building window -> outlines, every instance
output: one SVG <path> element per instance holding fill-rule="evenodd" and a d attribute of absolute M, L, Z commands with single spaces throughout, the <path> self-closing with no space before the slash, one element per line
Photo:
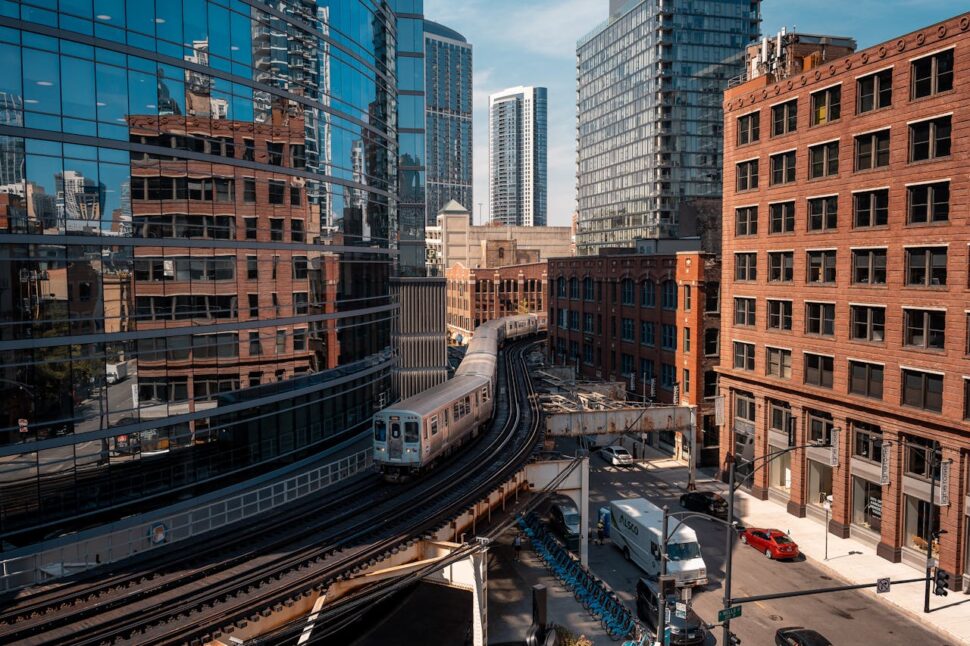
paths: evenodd
<path fill-rule="evenodd" d="M 906 547 L 917 550 L 922 553 L 926 552 L 928 544 L 932 541 L 930 548 L 934 558 L 938 556 L 939 550 L 939 541 L 932 539 L 932 534 L 939 530 L 939 514 L 935 506 L 930 504 L 928 500 L 923 500 L 908 494 L 904 494 L 905 503 L 904 538 Z"/>
<path fill-rule="evenodd" d="M 804 353 L 804 380 L 806 384 L 827 388 L 833 388 L 834 362 L 834 357 L 809 353 Z"/>
<path fill-rule="evenodd" d="M 298 315 L 307 314 L 309 310 L 309 301 L 307 292 L 297 292 L 293 294 L 293 308 L 294 314 Z"/>
<path fill-rule="evenodd" d="M 755 348 L 754 344 L 746 343 L 735 341 L 733 345 L 734 353 L 734 360 L 733 365 L 735 369 L 753 371 L 755 367 Z"/>
<path fill-rule="evenodd" d="M 911 347 L 930 349 L 945 349 L 945 319 L 946 315 L 944 311 L 909 309 L 904 308 L 904 345 Z"/>
<path fill-rule="evenodd" d="M 921 161 L 949 156 L 951 149 L 951 116 L 945 116 L 909 125 L 910 141 L 910 162 Z"/>
<path fill-rule="evenodd" d="M 809 179 L 812 179 L 836 175 L 838 172 L 839 150 L 839 141 L 834 141 L 809 147 L 809 157 L 810 161 L 809 172 Z"/>
<path fill-rule="evenodd" d="M 304 220 L 291 220 L 291 241 L 296 242 L 305 242 L 306 238 L 305 233 Z"/>
<path fill-rule="evenodd" d="M 682 390 L 684 394 L 690 394 L 690 373 L 689 369 L 684 368 L 682 371 Z"/>
<path fill-rule="evenodd" d="M 736 236 L 748 236 L 757 234 L 758 215 L 756 206 L 736 209 Z"/>
<path fill-rule="evenodd" d="M 878 132 L 861 135 L 855 138 L 855 170 L 859 171 L 889 166 L 890 156 L 890 130 L 886 129 Z"/>
<path fill-rule="evenodd" d="M 855 394 L 876 399 L 882 399 L 884 366 L 877 364 L 854 361 L 849 361 L 849 392 Z"/>
<path fill-rule="evenodd" d="M 827 303 L 820 303 L 806 302 L 806 333 L 823 336 L 834 336 L 835 305 Z"/>
<path fill-rule="evenodd" d="M 879 426 L 856 421 L 850 419 L 850 423 L 853 433 L 853 455 L 868 461 L 879 463 L 881 460 L 881 453 L 883 441 L 882 432 Z"/>
<path fill-rule="evenodd" d="M 853 209 L 854 213 L 853 222 L 854 227 L 862 228 L 888 225 L 888 208 L 889 194 L 888 189 L 871 190 L 853 194 Z"/>
<path fill-rule="evenodd" d="M 734 320 L 735 325 L 744 326 L 755 326 L 755 312 L 756 302 L 754 298 L 743 298 L 735 297 Z"/>
<path fill-rule="evenodd" d="M 906 250 L 906 284 L 912 286 L 946 286 L 947 272 L 947 247 L 927 247 L 925 248 L 911 248 Z"/>
<path fill-rule="evenodd" d="M 248 294 L 249 314 L 250 318 L 258 318 L 259 316 L 258 294 Z"/>
<path fill-rule="evenodd" d="M 930 465 L 934 462 L 932 454 L 935 448 L 935 443 L 931 440 L 913 436 L 903 437 L 904 447 L 904 471 L 906 475 L 928 480 L 931 476 Z M 933 477 L 939 477 L 939 464 L 937 463 Z"/>
<path fill-rule="evenodd" d="M 247 256 L 247 279 L 252 280 L 258 280 L 258 267 L 257 256 Z"/>
<path fill-rule="evenodd" d="M 716 396 L 717 392 L 717 373 L 711 369 L 704 372 L 704 389 L 703 396 L 707 398 Z"/>
<path fill-rule="evenodd" d="M 881 533 L 881 521 L 883 504 L 882 495 L 882 486 L 858 476 L 853 476 L 852 503 L 852 524 L 869 530 L 877 534 Z"/>
<path fill-rule="evenodd" d="M 887 251 L 883 249 L 857 249 L 852 251 L 853 263 L 852 280 L 854 284 L 865 285 L 886 284 L 886 275 Z"/>
<path fill-rule="evenodd" d="M 769 401 L 769 429 L 785 434 L 787 441 L 787 446 L 795 446 L 795 419 L 792 415 L 790 405 L 784 403 L 773 401 Z"/>
<path fill-rule="evenodd" d="M 903 389 L 902 404 L 936 412 L 942 412 L 943 376 L 915 370 L 902 369 Z"/>
<path fill-rule="evenodd" d="M 840 117 L 841 86 L 837 85 L 811 94 L 811 126 L 820 125 L 837 121 Z"/>
<path fill-rule="evenodd" d="M 907 221 L 911 224 L 921 224 L 948 221 L 950 193 L 949 181 L 913 186 L 908 186 L 907 191 Z"/>
<path fill-rule="evenodd" d="M 282 241 L 284 233 L 284 220 L 282 219 L 270 218 L 270 239 L 273 241 Z"/>
<path fill-rule="evenodd" d="M 660 378 L 661 387 L 666 390 L 672 390 L 676 383 L 676 367 L 670 364 L 662 363 L 661 366 L 661 380 Z"/>
<path fill-rule="evenodd" d="M 760 130 L 760 112 L 756 112 L 737 118 L 738 132 L 738 144 L 739 146 L 755 142 L 759 140 Z"/>
<path fill-rule="evenodd" d="M 692 285 L 684 285 L 684 310 L 689 312 L 692 308 Z"/>
<path fill-rule="evenodd" d="M 243 202 L 249 204 L 254 204 L 256 201 L 256 186 L 255 179 L 251 178 L 244 178 L 244 191 Z"/>
<path fill-rule="evenodd" d="M 964 378 L 964 409 L 963 416 L 964 420 L 970 420 L 970 379 Z"/>
<path fill-rule="evenodd" d="M 793 279 L 793 260 L 794 252 L 768 252 L 769 271 L 768 278 L 769 282 L 791 282 Z"/>
<path fill-rule="evenodd" d="M 284 144 L 282 143 L 267 142 L 266 147 L 267 145 L 268 164 L 278 166 L 283 166 L 283 152 Z"/>
<path fill-rule="evenodd" d="M 588 365 L 592 365 L 593 361 L 593 348 L 592 344 L 583 344 L 583 362 Z"/>
<path fill-rule="evenodd" d="M 633 373 L 634 367 L 634 360 L 632 356 L 623 352 L 621 355 L 621 374 L 627 377 Z M 578 347 L 577 349 L 577 359 L 578 357 Z"/>
<path fill-rule="evenodd" d="M 857 82 L 857 113 L 861 114 L 870 111 L 891 106 L 892 102 L 892 69 L 888 69 L 860 78 Z"/>
<path fill-rule="evenodd" d="M 249 332 L 249 356 L 259 356 L 261 353 L 261 345 L 259 332 Z"/>
<path fill-rule="evenodd" d="M 623 318 L 621 322 L 621 336 L 622 340 L 632 342 L 635 340 L 634 335 L 634 323 L 633 319 Z"/>
<path fill-rule="evenodd" d="M 757 257 L 756 253 L 750 252 L 735 253 L 735 280 L 742 281 L 754 281 L 757 277 Z"/>
<path fill-rule="evenodd" d="M 641 321 L 641 344 L 649 346 L 655 346 L 655 323 L 647 321 Z"/>
<path fill-rule="evenodd" d="M 793 100 L 771 107 L 772 119 L 772 136 L 779 136 L 796 130 L 797 120 L 797 100 Z"/>
<path fill-rule="evenodd" d="M 719 356 L 719 328 L 705 328 L 705 345 L 704 352 L 705 356 Z"/>
<path fill-rule="evenodd" d="M 782 349 L 768 347 L 766 350 L 766 375 L 789 379 L 791 378 L 791 351 Z"/>
<path fill-rule="evenodd" d="M 831 432 L 834 427 L 834 423 L 830 414 L 815 410 L 807 409 L 808 436 L 810 442 L 822 444 L 830 444 L 831 440 Z"/>
<path fill-rule="evenodd" d="M 705 313 L 717 313 L 720 311 L 719 304 L 719 282 L 714 281 L 710 281 L 705 284 Z"/>
<path fill-rule="evenodd" d="M 795 202 L 783 202 L 769 205 L 770 218 L 769 229 L 769 233 L 774 234 L 793 232 L 795 227 Z"/>
<path fill-rule="evenodd" d="M 691 350 L 691 328 L 685 327 L 683 330 L 683 351 L 688 354 Z"/>
<path fill-rule="evenodd" d="M 792 330 L 792 314 L 793 306 L 791 301 L 783 300 L 767 300 L 768 310 L 768 328 L 776 330 L 788 331 Z"/>
<path fill-rule="evenodd" d="M 307 329 L 295 329 L 293 336 L 293 348 L 294 352 L 305 351 L 306 349 Z"/>
<path fill-rule="evenodd" d="M 836 279 L 836 250 L 826 250 L 824 251 L 807 251 L 807 282 L 819 284 L 834 283 Z"/>
<path fill-rule="evenodd" d="M 656 285 L 652 280 L 646 279 L 641 284 L 641 307 L 656 307 Z"/>
<path fill-rule="evenodd" d="M 795 181 L 795 165 L 796 155 L 795 150 L 770 156 L 770 184 L 774 185 L 790 183 Z"/>
<path fill-rule="evenodd" d="M 307 256 L 293 256 L 293 278 L 296 280 L 306 280 L 308 277 L 308 260 Z"/>
<path fill-rule="evenodd" d="M 580 312 L 576 310 L 569 310 L 569 321 L 570 329 L 577 331 L 580 329 Z M 613 318 L 612 333 L 614 334 L 616 333 L 615 324 L 615 318 Z"/>
<path fill-rule="evenodd" d="M 594 301 L 594 283 L 591 277 L 586 277 L 583 281 L 584 301 Z"/>
<path fill-rule="evenodd" d="M 594 330 L 593 323 L 593 313 L 584 313 L 583 322 L 583 331 L 588 334 L 592 334 Z"/>
<path fill-rule="evenodd" d="M 677 306 L 677 285 L 675 281 L 671 280 L 667 280 L 662 283 L 662 305 L 663 309 L 676 310 Z"/>
<path fill-rule="evenodd" d="M 641 378 L 646 386 L 647 381 L 648 382 L 653 380 L 655 374 L 654 361 L 649 359 L 641 358 L 640 363 L 640 368 Z"/>
<path fill-rule="evenodd" d="M 830 197 L 814 198 L 808 200 L 808 231 L 819 231 L 837 228 L 838 196 L 828 196 Z"/>
<path fill-rule="evenodd" d="M 290 186 L 290 206 L 301 206 L 301 191 L 300 187 L 296 186 Z"/>
<path fill-rule="evenodd" d="M 635 285 L 633 280 L 629 279 L 623 279 L 621 285 L 621 303 L 627 306 L 631 306 L 635 305 Z"/>
<path fill-rule="evenodd" d="M 244 218 L 245 232 L 245 239 L 249 240 L 253 240 L 257 239 L 257 218 L 253 217 L 252 218 L 246 217 L 248 218 Z"/>
<path fill-rule="evenodd" d="M 930 96 L 953 89 L 954 49 L 949 50 L 921 58 L 912 62 L 911 70 L 912 86 L 911 92 L 913 99 Z"/>
<path fill-rule="evenodd" d="M 579 282 L 577 278 L 574 277 L 569 279 L 569 299 L 579 300 Z M 615 298 L 615 291 L 614 296 Z"/>
<path fill-rule="evenodd" d="M 662 335 L 661 344 L 662 349 L 667 350 L 676 350 L 677 344 L 677 328 L 675 325 L 665 324 L 661 324 L 661 331 Z"/>
<path fill-rule="evenodd" d="M 281 181 L 269 180 L 268 185 L 269 190 L 268 197 L 268 202 L 271 204 L 280 205 L 284 204 L 284 199 L 286 184 Z"/>
<path fill-rule="evenodd" d="M 851 309 L 851 340 L 871 342 L 883 342 L 885 337 L 885 307 L 859 306 L 853 305 Z"/>
<path fill-rule="evenodd" d="M 758 167 L 759 161 L 756 159 L 736 164 L 737 183 L 736 190 L 739 192 L 744 191 L 753 190 L 758 188 Z"/>

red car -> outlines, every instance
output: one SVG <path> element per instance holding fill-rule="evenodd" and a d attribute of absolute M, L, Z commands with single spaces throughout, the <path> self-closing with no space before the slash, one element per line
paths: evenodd
<path fill-rule="evenodd" d="M 797 544 L 785 533 L 777 529 L 747 528 L 740 533 L 741 542 L 750 545 L 770 559 L 792 559 L 797 557 L 799 553 Z"/>

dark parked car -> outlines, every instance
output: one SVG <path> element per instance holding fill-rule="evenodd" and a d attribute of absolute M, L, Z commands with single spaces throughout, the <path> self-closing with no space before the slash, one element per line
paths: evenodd
<path fill-rule="evenodd" d="M 777 630 L 775 636 L 775 646 L 832 646 L 833 643 L 816 631 L 801 627 L 786 627 Z"/>
<path fill-rule="evenodd" d="M 578 510 L 570 503 L 558 503 L 551 506 L 549 517 L 549 524 L 552 530 L 561 537 L 568 550 L 579 550 L 580 516 Z"/>
<path fill-rule="evenodd" d="M 669 596 L 667 602 L 670 617 L 669 624 L 671 631 L 671 644 L 677 646 L 695 646 L 704 644 L 709 633 L 704 623 L 692 609 L 688 610 L 685 618 L 676 617 L 675 606 L 677 599 L 673 596 Z M 659 596 L 656 582 L 641 577 L 637 585 L 637 616 L 648 625 L 652 630 L 656 632 L 659 609 Z"/>
<path fill-rule="evenodd" d="M 701 512 L 727 521 L 727 503 L 719 494 L 712 492 L 704 492 L 696 491 L 685 494 L 680 497 L 680 505 L 688 510 Z"/>

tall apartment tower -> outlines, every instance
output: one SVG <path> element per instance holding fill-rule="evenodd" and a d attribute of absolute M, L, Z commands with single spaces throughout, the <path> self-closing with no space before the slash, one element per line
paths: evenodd
<path fill-rule="evenodd" d="M 601 247 L 632 247 L 636 238 L 673 236 L 677 234 L 678 213 L 696 200 L 718 199 L 721 191 L 721 96 L 729 81 L 744 72 L 743 48 L 759 36 L 760 0 L 627 0 L 610 0 L 610 18 L 577 43 L 577 254 L 596 254 Z"/>
<path fill-rule="evenodd" d="M 458 32 L 437 23 L 424 20 L 425 73 L 426 195 L 426 222 L 428 226 L 436 226 L 437 214 L 451 199 L 472 210 L 473 206 L 472 121 L 472 45 Z"/>
<path fill-rule="evenodd" d="M 968 181 L 965 147 L 970 126 L 970 14 L 963 14 L 857 52 L 851 39 L 783 33 L 748 49 L 748 79 L 724 95 L 723 312 L 721 353 L 719 391 L 725 399 L 720 444 L 723 458 L 731 452 L 755 495 L 779 502 L 792 514 L 826 521 L 829 533 L 866 542 L 882 557 L 924 569 L 929 548 L 955 586 L 970 586 L 970 508 L 967 504 L 970 455 L 970 379 L 968 375 Z"/>
<path fill-rule="evenodd" d="M 489 104 L 489 176 L 491 221 L 508 225 L 531 226 L 545 226 L 547 221 L 547 91 L 545 87 L 518 86 L 490 95 Z"/>

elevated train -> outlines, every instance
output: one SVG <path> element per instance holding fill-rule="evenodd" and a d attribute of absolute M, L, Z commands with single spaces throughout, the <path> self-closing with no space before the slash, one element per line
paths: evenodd
<path fill-rule="evenodd" d="M 375 414 L 373 421 L 374 462 L 389 481 L 399 481 L 432 467 L 441 458 L 453 452 L 487 425 L 493 414 L 499 350 L 506 342 L 530 336 L 546 329 L 546 316 L 530 314 L 506 317 L 486 322 L 477 328 L 461 363 L 450 380 L 390 406 Z"/>

